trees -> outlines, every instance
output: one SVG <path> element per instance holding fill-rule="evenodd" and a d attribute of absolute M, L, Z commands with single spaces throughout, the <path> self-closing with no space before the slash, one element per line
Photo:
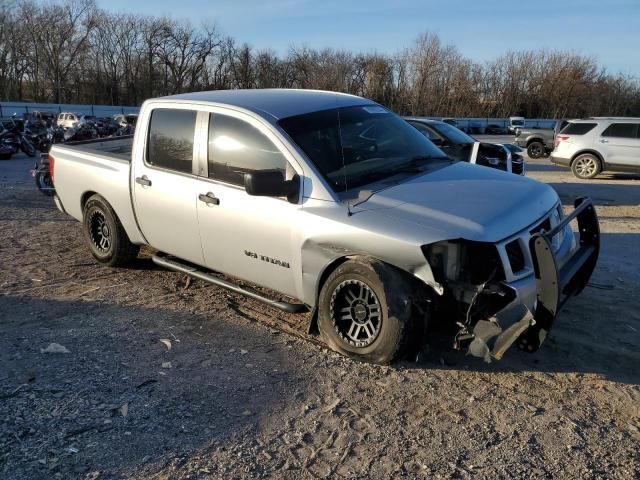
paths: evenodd
<path fill-rule="evenodd" d="M 636 78 L 609 74 L 592 58 L 571 52 L 542 50 L 507 52 L 482 65 L 465 57 L 453 46 L 443 44 L 437 35 L 424 33 L 409 47 L 393 55 L 376 53 L 358 54 L 345 50 L 293 47 L 282 55 L 268 49 L 257 51 L 250 46 L 221 35 L 213 25 L 194 26 L 190 23 L 167 18 L 114 13 L 98 9 L 94 0 L 64 0 L 45 3 L 34 0 L 9 0 L 0 5 L 0 99 L 32 99 L 38 101 L 138 105 L 146 98 L 195 90 L 238 88 L 316 88 L 356 94 L 381 102 L 402 115 L 505 117 L 516 114 L 532 117 L 558 118 L 597 115 L 640 115 L 640 81 Z"/>

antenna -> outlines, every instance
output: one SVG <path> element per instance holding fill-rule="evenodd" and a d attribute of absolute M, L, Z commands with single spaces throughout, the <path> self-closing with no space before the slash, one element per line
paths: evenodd
<path fill-rule="evenodd" d="M 340 150 L 340 154 L 342 159 L 343 169 L 343 176 L 345 188 L 345 192 L 348 192 L 348 188 L 346 172 L 346 168 L 344 156 L 343 145 L 341 133 L 341 124 L 340 113 L 339 108 L 336 108 L 337 117 L 338 121 L 338 135 Z M 351 210 L 350 201 L 347 201 L 347 208 L 349 218 L 353 214 Z"/>

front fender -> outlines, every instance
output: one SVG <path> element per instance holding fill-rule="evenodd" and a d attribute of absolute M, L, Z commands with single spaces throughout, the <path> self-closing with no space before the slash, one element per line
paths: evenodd
<path fill-rule="evenodd" d="M 320 290 L 326 278 L 338 265 L 351 258 L 359 256 L 365 256 L 386 263 L 406 272 L 416 278 L 429 287 L 438 295 L 442 295 L 444 289 L 435 279 L 431 268 L 419 247 L 415 249 L 415 255 L 412 262 L 407 263 L 406 255 L 402 258 L 395 258 L 391 255 L 382 255 L 378 252 L 367 251 L 347 246 L 338 242 L 320 242 L 311 238 L 305 241 L 302 246 L 302 274 L 303 302 L 312 307 L 316 306 Z"/>

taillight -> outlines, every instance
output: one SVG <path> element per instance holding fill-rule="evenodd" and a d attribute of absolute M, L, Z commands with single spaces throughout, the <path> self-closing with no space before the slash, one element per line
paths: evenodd
<path fill-rule="evenodd" d="M 569 135 L 557 135 L 555 140 L 555 144 L 556 148 L 562 141 L 565 141 L 569 139 Z"/>
<path fill-rule="evenodd" d="M 54 177 L 54 173 L 55 159 L 50 153 L 48 156 L 50 176 L 53 183 Z"/>

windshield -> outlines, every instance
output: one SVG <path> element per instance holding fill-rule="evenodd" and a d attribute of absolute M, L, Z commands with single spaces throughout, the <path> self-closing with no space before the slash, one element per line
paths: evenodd
<path fill-rule="evenodd" d="M 434 123 L 430 125 L 439 133 L 443 136 L 447 138 L 451 143 L 456 144 L 463 144 L 474 143 L 476 140 L 459 129 L 449 124 L 445 123 Z"/>
<path fill-rule="evenodd" d="M 441 166 L 443 162 L 449 162 L 445 154 L 413 127 L 402 119 L 379 105 L 365 105 L 367 106 L 348 107 L 317 112 L 282 119 L 279 124 L 308 156 L 336 192 L 341 192 L 403 173 L 420 172 L 431 164 Z"/>

